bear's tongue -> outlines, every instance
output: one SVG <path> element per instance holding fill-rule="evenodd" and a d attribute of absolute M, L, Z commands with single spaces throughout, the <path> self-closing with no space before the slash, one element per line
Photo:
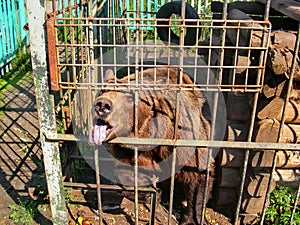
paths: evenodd
<path fill-rule="evenodd" d="M 105 138 L 106 138 L 107 132 L 106 134 L 107 126 L 108 125 L 97 125 L 97 123 L 94 127 L 94 140 L 95 144 L 100 145 L 101 145 Z"/>
<path fill-rule="evenodd" d="M 108 125 L 103 121 L 98 121 L 95 125 L 93 130 L 91 132 L 89 136 L 89 142 L 92 143 L 99 145 L 102 145 L 102 143 L 107 136 L 108 132 L 107 134 Z"/>

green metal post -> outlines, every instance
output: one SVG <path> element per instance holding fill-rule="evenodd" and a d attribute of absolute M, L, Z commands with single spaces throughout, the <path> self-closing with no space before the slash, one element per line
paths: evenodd
<path fill-rule="evenodd" d="M 64 190 L 62 180 L 62 176 L 61 165 L 58 142 L 57 140 L 51 141 L 45 137 L 46 135 L 57 136 L 54 111 L 52 98 L 49 92 L 47 71 L 46 54 L 45 22 L 46 15 L 45 10 L 45 0 L 31 0 L 27 2 L 28 18 L 30 33 L 30 41 L 31 55 L 34 79 L 36 87 L 36 93 L 37 109 L 39 117 L 39 121 L 42 146 L 45 170 L 50 201 L 53 220 L 53 224 L 60 225 L 68 224 L 67 214 L 64 196 Z"/>

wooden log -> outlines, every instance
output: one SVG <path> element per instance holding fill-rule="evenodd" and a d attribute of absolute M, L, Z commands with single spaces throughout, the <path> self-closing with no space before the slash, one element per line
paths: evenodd
<path fill-rule="evenodd" d="M 246 123 L 238 123 L 235 121 L 228 121 L 228 123 L 226 133 L 224 140 L 231 141 L 245 141 L 247 140 L 248 132 L 248 124 Z"/>
<path fill-rule="evenodd" d="M 240 220 L 239 224 L 256 224 L 258 220 L 259 216 L 258 214 L 250 214 L 244 213 L 240 216 Z"/>
<path fill-rule="evenodd" d="M 293 19 L 286 17 L 281 13 L 271 8 L 270 7 L 269 15 L 270 13 L 269 21 L 271 22 L 273 31 L 274 30 L 292 30 L 297 31 L 298 27 L 297 21 Z M 238 9 L 248 14 L 251 14 L 252 18 L 256 19 L 253 15 L 259 15 L 263 16 L 265 12 L 265 5 L 257 2 L 242 2 L 236 1 L 238 2 L 233 2 L 228 4 L 228 10 L 227 8 L 228 13 L 231 9 Z M 211 8 L 212 12 L 215 12 L 213 16 L 215 16 L 217 12 L 218 13 L 218 19 L 222 19 L 222 15 L 220 13 L 224 12 L 223 11 L 223 3 L 214 1 L 211 4 Z M 257 21 L 258 20 L 262 17 L 258 18 L 257 17 Z"/>
<path fill-rule="evenodd" d="M 276 154 L 276 168 L 283 168 L 287 169 L 296 168 L 300 168 L 300 150 L 298 151 L 279 150 Z M 252 167 L 256 167 L 271 168 L 274 157 L 274 151 L 267 150 L 265 151 L 256 151 L 252 153 L 251 157 L 250 164 Z"/>
<path fill-rule="evenodd" d="M 277 97 L 275 98 L 266 104 L 264 108 L 260 109 L 261 110 L 257 113 L 257 117 L 261 120 L 266 119 L 270 119 L 277 118 L 278 114 L 281 112 L 284 102 L 285 101 L 281 98 Z"/>
<path fill-rule="evenodd" d="M 298 187 L 300 180 L 300 169 L 276 169 L 275 173 L 273 175 L 273 179 L 278 183 L 283 185 L 287 185 L 293 187 Z"/>
<path fill-rule="evenodd" d="M 284 49 L 280 49 L 275 47 L 271 47 L 273 48 L 269 49 L 268 56 L 267 66 L 273 71 L 275 75 L 282 75 L 288 72 L 288 65 L 287 65 L 284 53 L 285 53 Z"/>
<path fill-rule="evenodd" d="M 243 212 L 251 214 L 255 214 L 260 213 L 263 209 L 264 202 L 265 198 L 263 197 L 256 198 L 252 197 L 247 197 L 249 198 L 245 198 L 242 203 L 242 208 Z M 268 206 L 268 203 L 267 204 Z"/>
<path fill-rule="evenodd" d="M 297 102 L 292 100 L 290 100 L 287 104 L 286 109 L 284 113 L 285 117 L 285 122 L 289 123 L 293 123 L 300 124 L 300 103 L 298 100 Z M 283 120 L 282 119 L 282 117 L 283 107 L 282 109 L 278 115 L 276 119 L 279 121 Z"/>
<path fill-rule="evenodd" d="M 220 166 L 239 168 L 242 164 L 244 159 L 244 151 L 239 149 L 222 149 L 219 151 L 218 160 Z M 245 141 L 247 140 L 248 132 L 248 124 L 242 123 L 237 123 L 233 121 L 229 121 L 227 127 L 226 134 L 224 140 L 231 141 Z"/>
<path fill-rule="evenodd" d="M 280 97 L 284 98 L 284 97 L 286 94 L 287 87 L 286 76 L 274 76 L 274 75 L 271 70 L 267 67 L 266 66 L 265 79 L 265 83 L 262 91 L 265 97 L 268 98 L 276 97 Z"/>
<path fill-rule="evenodd" d="M 300 99 L 300 89 L 292 89 L 290 93 L 290 99 L 295 101 L 299 101 Z M 299 82 L 294 82 L 293 86 L 295 87 Z"/>
<path fill-rule="evenodd" d="M 290 75 L 293 58 L 295 44 L 296 42 L 296 33 L 292 32 L 284 31 L 276 31 L 272 33 L 272 44 L 270 47 L 268 54 L 267 66 L 273 71 L 275 75 L 284 75 L 288 76 Z M 294 73 L 294 80 L 299 81 L 300 81 L 300 68 L 299 61 L 296 65 Z M 299 56 L 299 51 L 298 53 L 298 58 Z"/>
<path fill-rule="evenodd" d="M 235 168 L 224 167 L 220 168 L 220 176 L 218 176 L 219 178 L 219 187 L 229 188 L 233 188 L 238 187 L 241 182 L 240 170 L 236 168 Z"/>
<path fill-rule="evenodd" d="M 293 59 L 293 51 L 289 49 L 285 48 L 270 48 L 268 54 L 267 66 L 272 69 L 275 75 L 283 75 L 290 76 L 290 72 Z M 300 67 L 297 63 L 295 68 L 294 75 L 294 80 L 296 81 L 300 81 Z"/>
<path fill-rule="evenodd" d="M 273 143 L 277 142 L 277 138 L 280 125 L 280 123 L 275 119 L 266 119 L 257 123 L 257 126 L 255 132 L 254 138 L 256 142 L 268 142 Z M 284 125 L 283 130 L 283 132 L 280 143 L 299 143 L 300 141 L 300 125 L 294 124 L 287 124 L 289 125 Z"/>
<path fill-rule="evenodd" d="M 283 13 L 283 14 L 300 22 L 300 2 L 295 1 L 291 0 L 272 0 L 271 3 L 271 7 L 277 11 Z M 267 0 L 258 0 L 256 1 L 265 4 L 267 3 Z"/>
<path fill-rule="evenodd" d="M 224 166 L 228 167 L 239 168 L 242 166 L 244 159 L 244 151 L 239 149 L 221 149 L 219 155 L 220 162 L 220 166 Z"/>
<path fill-rule="evenodd" d="M 273 31 L 271 35 L 272 45 L 271 47 L 278 48 L 287 48 L 293 50 L 295 46 L 296 40 L 296 33 L 291 31 L 277 30 L 275 31 Z"/>
<path fill-rule="evenodd" d="M 276 97 L 272 100 L 263 108 L 258 112 L 257 117 L 262 120 L 267 118 L 271 119 L 275 119 L 279 121 L 279 123 L 282 119 L 284 102 L 284 99 Z M 296 124 L 300 124 L 300 102 L 298 101 L 290 100 L 287 104 L 284 115 L 285 115 L 285 122 L 288 123 Z"/>
<path fill-rule="evenodd" d="M 253 176 L 248 176 L 246 180 L 246 187 L 247 193 L 252 197 L 256 197 L 254 198 L 261 197 L 265 197 L 267 193 L 268 183 L 269 185 L 270 174 L 268 173 L 258 173 L 260 174 L 256 174 Z M 273 191 L 276 185 L 275 181 L 273 180 L 272 179 L 271 186 L 271 192 Z"/>
<path fill-rule="evenodd" d="M 299 167 L 294 169 L 286 169 L 276 168 L 273 174 L 273 179 L 271 185 L 271 191 L 274 188 L 276 183 L 292 186 L 294 187 L 298 185 L 300 181 L 300 171 Z M 269 173 L 262 173 L 258 174 L 255 174 L 255 176 L 250 178 L 246 178 L 247 180 L 246 185 L 246 189 L 248 194 L 253 197 L 260 197 L 265 195 L 266 188 L 268 184 L 270 175 Z M 237 188 L 240 186 L 241 182 L 240 170 L 236 168 L 222 167 L 220 170 L 220 176 L 218 176 L 219 180 L 218 180 L 220 188 Z"/>
<path fill-rule="evenodd" d="M 239 54 L 238 54 L 236 59 L 236 63 L 233 65 L 236 66 L 235 72 L 238 74 L 240 74 L 244 72 L 249 67 L 251 63 L 251 61 L 247 55 L 246 56 Z"/>
<path fill-rule="evenodd" d="M 233 93 L 228 93 L 227 100 L 227 117 L 229 120 L 240 121 L 249 121 L 249 120 L 251 113 L 251 100 L 253 95 L 251 94 L 245 93 L 235 92 Z"/>
<path fill-rule="evenodd" d="M 264 15 L 265 11 L 265 5 L 257 2 L 246 2 L 236 1 L 238 2 L 233 2 L 228 4 L 228 10 L 226 11 L 230 11 L 232 9 L 238 9 L 248 14 L 263 15 Z M 212 1 L 211 6 L 211 11 L 213 12 L 217 12 L 222 13 L 223 11 L 223 3 L 218 1 Z M 275 16 L 282 16 L 282 14 L 272 9 L 270 9 L 270 15 Z"/>
<path fill-rule="evenodd" d="M 276 155 L 276 168 L 280 168 L 291 169 L 300 168 L 300 151 L 279 150 Z M 219 154 L 220 164 L 222 166 L 238 168 L 242 166 L 244 158 L 244 152 L 240 150 L 234 149 L 222 149 Z M 274 157 L 274 151 L 268 150 L 263 151 L 259 151 L 251 152 L 250 161 L 249 165 L 254 168 L 271 168 Z"/>
<path fill-rule="evenodd" d="M 286 17 L 283 16 L 279 17 L 275 16 L 277 17 L 269 17 L 269 20 L 272 25 L 272 30 L 286 30 L 297 31 L 298 29 L 298 24 L 296 20 Z"/>
<path fill-rule="evenodd" d="M 236 149 L 221 149 L 218 156 L 220 166 L 235 167 L 239 167 L 240 165 L 240 160 L 242 163 L 244 153 L 243 151 Z M 228 123 L 226 132 L 224 140 L 231 141 L 243 141 L 247 140 L 248 130 L 248 125 L 243 123 L 237 123 L 233 121 L 229 121 Z"/>
<path fill-rule="evenodd" d="M 235 189 L 233 188 L 224 188 L 220 187 L 222 188 L 218 188 L 217 193 L 217 205 L 222 205 L 234 203 L 237 201 L 237 194 Z"/>

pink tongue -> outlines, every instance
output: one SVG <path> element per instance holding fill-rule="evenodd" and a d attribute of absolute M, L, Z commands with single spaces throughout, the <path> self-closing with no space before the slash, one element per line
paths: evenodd
<path fill-rule="evenodd" d="M 102 145 L 103 140 L 107 137 L 106 136 L 107 125 L 96 125 L 95 124 L 93 132 L 92 130 L 91 132 L 93 133 L 89 135 L 89 141 L 90 143 L 94 143 L 98 145 Z"/>

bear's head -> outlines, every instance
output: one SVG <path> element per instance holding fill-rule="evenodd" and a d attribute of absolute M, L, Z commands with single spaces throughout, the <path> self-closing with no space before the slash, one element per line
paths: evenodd
<path fill-rule="evenodd" d="M 200 124 L 201 112 L 204 100 L 201 92 L 182 92 L 179 97 L 179 102 L 176 101 L 178 97 L 176 88 L 174 88 L 179 81 L 179 70 L 174 68 L 158 68 L 154 69 L 148 69 L 138 73 L 138 82 L 134 73 L 117 80 L 111 70 L 106 71 L 105 81 L 108 86 L 113 85 L 109 90 L 102 90 L 96 99 L 94 104 L 95 114 L 97 121 L 92 135 L 90 135 L 90 142 L 99 145 L 112 139 L 118 137 L 131 137 L 146 138 L 169 139 L 177 138 L 178 139 L 199 139 L 200 135 L 199 130 L 195 125 Z M 183 88 L 185 84 L 193 84 L 187 74 L 183 73 Z M 176 124 L 178 129 L 175 136 L 174 131 Z M 139 88 L 135 88 L 135 84 L 139 84 Z M 177 122 L 174 120 L 177 112 Z"/>
<path fill-rule="evenodd" d="M 143 70 L 137 74 L 131 74 L 122 78 L 117 79 L 111 70 L 106 71 L 105 81 L 107 86 L 100 92 L 96 99 L 94 104 L 95 116 L 97 121 L 89 136 L 89 142 L 100 145 L 118 137 L 137 138 L 149 138 L 153 140 L 153 144 L 139 146 L 139 167 L 144 167 L 145 171 L 168 171 L 170 164 L 168 160 L 173 158 L 169 156 L 173 153 L 173 146 L 167 146 L 160 143 L 161 139 L 178 140 L 182 139 L 189 140 L 206 140 L 209 138 L 210 126 L 208 122 L 204 117 L 202 113 L 203 106 L 205 99 L 201 91 L 191 89 L 193 82 L 189 76 L 185 73 L 180 74 L 179 68 L 155 68 Z M 206 148 L 188 147 L 177 147 L 176 164 L 179 168 L 183 166 L 202 168 L 206 168 Z M 115 158 L 128 165 L 134 165 L 134 160 L 133 153 L 134 145 L 119 143 L 117 144 L 109 145 L 109 150 Z M 120 180 L 127 176 L 120 176 Z M 131 172 L 126 174 L 131 177 Z M 168 162 L 163 164 L 159 162 Z M 143 173 L 148 177 L 147 173 Z"/>

